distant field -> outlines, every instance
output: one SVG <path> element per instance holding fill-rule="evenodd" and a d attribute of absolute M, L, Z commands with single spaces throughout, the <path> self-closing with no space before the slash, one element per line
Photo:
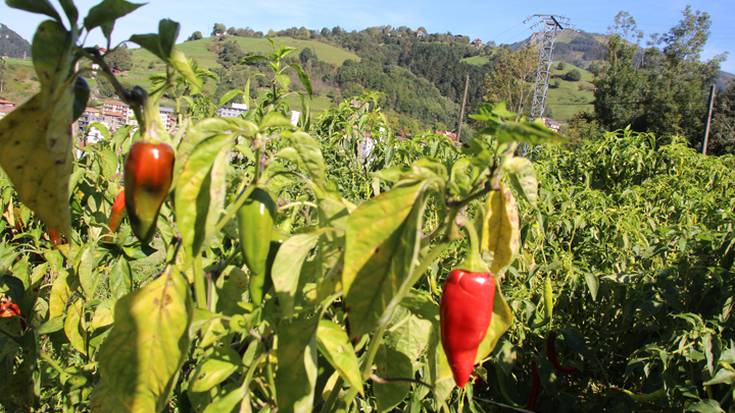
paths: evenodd
<path fill-rule="evenodd" d="M 314 40 L 301 40 L 285 37 L 275 37 L 273 39 L 277 45 L 283 44 L 297 49 L 297 53 L 306 48 L 311 48 L 316 54 L 320 60 L 339 66 L 347 59 L 359 60 L 358 56 L 344 49 Z M 208 49 L 216 39 L 212 38 L 205 38 L 200 40 L 184 42 L 176 46 L 183 52 L 201 66 L 208 68 L 217 67 L 216 55 Z M 273 51 L 270 44 L 266 38 L 250 38 L 230 36 L 224 41 L 234 41 L 239 44 L 243 51 L 263 54 Z M 139 68 L 147 68 L 150 62 L 157 60 L 152 54 L 142 49 L 133 49 L 134 58 Z"/>
<path fill-rule="evenodd" d="M 475 66 L 482 66 L 488 63 L 489 61 L 489 57 L 487 56 L 477 55 L 479 56 L 474 56 L 467 58 L 462 59 L 461 61 L 467 64 Z"/>
<path fill-rule="evenodd" d="M 547 98 L 547 106 L 551 111 L 552 118 L 561 121 L 566 121 L 572 118 L 575 114 L 585 111 L 593 111 L 593 105 L 589 104 L 594 100 L 594 95 L 592 82 L 595 76 L 592 73 L 584 69 L 566 63 L 563 70 L 556 69 L 558 62 L 554 62 L 552 66 L 552 77 L 549 83 L 559 80 L 560 84 L 560 88 L 549 88 Z M 572 69 L 576 69 L 580 71 L 582 78 L 579 82 L 572 82 L 561 79 L 563 75 Z"/>

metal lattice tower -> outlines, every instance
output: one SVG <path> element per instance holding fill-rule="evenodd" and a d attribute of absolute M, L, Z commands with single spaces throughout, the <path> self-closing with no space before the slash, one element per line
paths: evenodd
<path fill-rule="evenodd" d="M 542 117 L 545 109 L 545 103 L 548 87 L 552 63 L 552 53 L 556 35 L 567 26 L 569 21 L 566 17 L 555 15 L 550 15 L 536 14 L 526 19 L 525 22 L 535 20 L 532 29 L 537 31 L 539 51 L 539 59 L 536 71 L 536 76 L 533 96 L 530 114 L 531 119 Z"/>

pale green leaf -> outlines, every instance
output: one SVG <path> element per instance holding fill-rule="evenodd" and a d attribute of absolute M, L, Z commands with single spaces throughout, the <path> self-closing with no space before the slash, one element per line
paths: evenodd
<path fill-rule="evenodd" d="M 279 249 L 272 266 L 271 275 L 275 292 L 278 299 L 282 314 L 288 315 L 292 312 L 295 300 L 295 296 L 298 288 L 300 275 L 303 264 L 309 253 L 314 247 L 323 231 L 312 232 L 314 233 L 300 234 L 291 237 L 282 244 Z"/>
<path fill-rule="evenodd" d="M 230 348 L 226 347 L 217 349 L 208 357 L 202 360 L 193 371 L 189 385 L 189 391 L 194 392 L 205 392 L 224 381 L 241 367 L 240 358 L 239 354 Z"/>
<path fill-rule="evenodd" d="M 278 411 L 288 413 L 312 413 L 317 375 L 317 354 L 316 333 L 319 319 L 314 316 L 307 316 L 303 315 L 289 320 L 282 320 L 277 329 L 278 346 L 277 351 L 278 367 L 276 380 Z"/>
<path fill-rule="evenodd" d="M 175 205 L 177 224 L 181 233 L 183 246 L 189 257 L 197 256 L 210 238 L 214 235 L 213 231 L 224 208 L 225 184 L 227 162 L 226 158 L 234 142 L 230 135 L 215 135 L 200 141 L 193 150 L 183 165 L 177 179 L 175 195 Z"/>
<path fill-rule="evenodd" d="M 411 383 L 404 381 L 390 381 L 390 379 L 413 379 L 413 370 L 411 361 L 406 355 L 388 346 L 381 346 L 377 354 L 376 359 L 377 369 L 376 373 L 380 378 L 389 381 L 383 384 L 375 382 L 374 389 L 378 412 L 383 412 L 390 411 L 404 400 L 411 390 Z"/>
<path fill-rule="evenodd" d="M 408 280 L 416 263 L 420 248 L 420 233 L 424 202 L 419 200 L 423 185 L 419 183 L 396 188 L 360 205 L 349 217 L 346 238 L 346 247 L 342 277 L 343 289 L 347 291 L 346 301 L 350 319 L 351 333 L 354 337 L 358 337 L 372 330 L 386 314 L 389 306 L 399 304 L 394 299 L 400 291 L 406 291 L 404 284 Z"/>
<path fill-rule="evenodd" d="M 94 392 L 91 405 L 93 412 L 156 412 L 164 409 L 177 377 L 181 365 L 187 356 L 190 342 L 188 330 L 192 317 L 192 306 L 189 294 L 189 286 L 178 270 L 168 269 L 163 275 L 143 287 L 120 299 L 115 306 L 115 322 L 98 353 L 100 381 Z"/>
<path fill-rule="evenodd" d="M 328 320 L 320 320 L 317 332 L 318 347 L 321 353 L 347 383 L 361 394 L 363 393 L 363 384 L 358 360 L 353 347 L 346 333 L 340 325 Z"/>

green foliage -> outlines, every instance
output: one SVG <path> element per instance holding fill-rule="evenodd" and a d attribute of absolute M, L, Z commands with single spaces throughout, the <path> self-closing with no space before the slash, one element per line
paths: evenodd
<path fill-rule="evenodd" d="M 579 70 L 573 69 L 569 71 L 564 75 L 564 80 L 575 82 L 581 80 L 581 74 Z"/>
<path fill-rule="evenodd" d="M 622 405 L 629 410 L 687 410 L 701 402 L 727 410 L 732 404 L 733 381 L 728 379 L 733 348 L 732 288 L 733 272 L 732 230 L 735 183 L 730 172 L 734 159 L 702 156 L 681 141 L 661 146 L 653 134 L 641 134 L 625 130 L 579 144 L 572 149 L 549 147 L 537 153 L 536 167 L 541 185 L 537 211 L 526 210 L 523 216 L 526 253 L 510 269 L 508 301 L 520 319 L 511 328 L 510 348 L 497 356 L 500 368 L 520 375 L 518 383 L 530 382 L 530 363 L 540 357 L 542 388 L 540 410 L 557 410 L 563 407 L 578 411 L 598 411 Z M 560 352 L 564 365 L 581 369 L 581 374 L 566 376 L 545 365 L 544 338 L 553 328 L 565 336 Z M 551 277 L 554 304 L 553 319 L 547 324 L 540 323 L 545 277 Z M 528 270 L 536 275 L 526 278 Z"/>
<path fill-rule="evenodd" d="M 619 29 L 619 33 L 609 37 L 607 63 L 600 76 L 595 82 L 595 110 L 602 127 L 613 130 L 631 125 L 636 131 L 652 131 L 662 138 L 677 134 L 686 135 L 692 146 L 700 145 L 706 108 L 706 99 L 709 85 L 714 81 L 722 56 L 717 56 L 706 62 L 699 62 L 704 43 L 709 36 L 710 16 L 706 13 L 694 12 L 688 6 L 683 12 L 682 20 L 660 39 L 661 49 L 654 47 L 642 48 L 625 40 L 626 33 L 637 31 L 634 20 L 625 22 Z"/>

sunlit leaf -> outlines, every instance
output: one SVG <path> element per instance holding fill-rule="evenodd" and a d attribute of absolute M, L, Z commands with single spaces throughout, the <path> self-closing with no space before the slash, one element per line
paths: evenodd
<path fill-rule="evenodd" d="M 520 246 L 520 238 L 519 219 L 517 205 L 511 191 L 501 185 L 501 189 L 490 193 L 486 203 L 486 210 L 482 230 L 481 250 L 493 252 L 493 260 L 490 268 L 492 272 L 496 274 L 511 263 Z"/>
<path fill-rule="evenodd" d="M 114 324 L 98 353 L 100 381 L 95 390 L 91 406 L 93 412 L 154 412 L 163 410 L 173 387 L 180 367 L 187 355 L 190 341 L 187 331 L 193 315 L 188 282 L 175 270 L 169 269 L 157 279 L 119 300 L 115 307 L 115 319 Z"/>
<path fill-rule="evenodd" d="M 346 333 L 340 325 L 328 320 L 320 320 L 317 332 L 318 348 L 322 354 L 327 360 L 339 373 L 348 384 L 362 394 L 363 390 L 362 378 L 357 357 L 354 349 Z"/>
<path fill-rule="evenodd" d="M 316 333 L 319 319 L 314 316 L 303 315 L 287 320 L 282 320 L 277 330 L 278 342 L 277 354 L 278 362 L 278 369 L 276 377 L 277 399 L 279 412 L 307 413 L 313 411 L 313 406 L 317 373 L 317 352 Z"/>

